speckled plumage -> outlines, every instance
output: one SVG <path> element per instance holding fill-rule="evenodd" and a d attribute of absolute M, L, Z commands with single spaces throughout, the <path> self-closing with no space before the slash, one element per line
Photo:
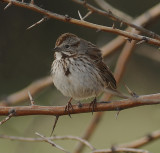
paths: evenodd
<path fill-rule="evenodd" d="M 61 91 L 63 95 L 70 97 L 74 98 L 72 99 L 80 100 L 92 97 L 97 97 L 100 93 L 104 92 L 106 88 L 113 89 L 111 90 L 116 90 L 116 82 L 113 75 L 112 74 L 108 67 L 103 63 L 100 50 L 94 45 L 91 43 L 85 40 L 80 38 L 73 34 L 67 33 L 65 33 L 58 38 L 56 42 L 55 49 L 55 59 L 52 64 L 51 72 L 53 79 L 53 81 L 57 89 Z"/>

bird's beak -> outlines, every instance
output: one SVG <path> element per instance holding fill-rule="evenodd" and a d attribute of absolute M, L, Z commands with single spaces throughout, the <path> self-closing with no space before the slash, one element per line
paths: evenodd
<path fill-rule="evenodd" d="M 56 47 L 51 51 L 58 52 L 60 51 L 60 48 L 59 47 Z"/>

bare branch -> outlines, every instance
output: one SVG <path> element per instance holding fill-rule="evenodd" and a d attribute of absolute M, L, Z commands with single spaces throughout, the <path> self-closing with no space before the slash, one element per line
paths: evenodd
<path fill-rule="evenodd" d="M 42 135 L 36 132 L 35 134 L 39 136 L 46 142 L 50 144 L 56 148 L 60 150 L 61 150 L 66 153 L 71 153 L 67 151 L 60 146 L 56 144 L 52 141 L 46 137 L 45 137 Z"/>
<path fill-rule="evenodd" d="M 75 140 L 80 142 L 87 146 L 89 149 L 94 150 L 96 149 L 87 141 L 83 139 L 76 136 L 72 136 L 68 135 L 66 136 L 59 136 L 47 137 L 47 139 L 52 140 Z M 0 138 L 3 139 L 15 140 L 20 141 L 35 142 L 40 142 L 45 140 L 42 138 L 37 138 L 23 137 L 12 136 L 4 135 L 0 135 Z"/>
<path fill-rule="evenodd" d="M 4 106 L 13 105 L 18 103 L 22 101 L 28 100 L 28 96 L 27 94 L 29 90 L 31 94 L 34 95 L 38 92 L 39 92 L 43 89 L 53 84 L 52 81 L 51 77 L 49 76 L 47 77 L 45 77 L 41 79 L 35 81 L 25 88 L 10 95 L 4 99 L 5 100 L 0 101 L 0 106 Z"/>
<path fill-rule="evenodd" d="M 128 148 L 116 148 L 116 147 L 113 149 L 102 149 L 93 151 L 92 153 L 120 153 L 121 152 L 126 153 L 130 152 L 128 153 L 151 153 L 149 151 L 140 149 Z"/>
<path fill-rule="evenodd" d="M 135 34 L 121 30 L 110 27 L 103 26 L 101 25 L 95 24 L 85 21 L 75 19 L 67 16 L 67 17 L 65 16 L 50 12 L 51 11 L 46 11 L 46 10 L 41 8 L 37 6 L 32 4 L 32 5 L 18 1 L 12 0 L 0 0 L 6 2 L 8 2 L 6 3 L 12 2 L 12 4 L 17 6 L 32 10 L 50 18 L 56 19 L 62 21 L 67 22 L 81 26 L 82 26 L 93 29 L 97 30 L 101 30 L 102 31 L 114 33 L 122 36 L 127 37 L 131 39 L 139 41 L 144 40 L 144 37 L 147 41 L 146 42 L 150 44 L 154 44 L 155 45 L 160 46 L 160 41 L 155 39 L 150 38 L 148 37 Z"/>
<path fill-rule="evenodd" d="M 118 145 L 118 147 L 121 147 L 124 148 L 122 147 L 127 148 L 138 148 L 148 144 L 149 143 L 150 143 L 158 139 L 160 139 L 160 130 L 156 130 L 158 131 L 155 131 L 141 138 L 129 143 Z"/>
<path fill-rule="evenodd" d="M 139 31 L 143 32 L 144 34 L 148 35 L 153 38 L 160 40 L 160 36 L 159 35 L 155 33 L 140 26 L 139 26 L 136 24 L 131 23 L 127 21 L 126 20 L 119 17 L 111 12 L 111 10 L 105 11 L 99 9 L 95 7 L 90 4 L 86 3 L 84 5 L 84 2 L 80 0 L 71 0 L 73 1 L 81 5 L 82 5 L 88 9 L 92 11 L 101 15 L 103 15 L 109 17 L 114 21 L 117 21 L 124 24 L 134 28 Z M 160 3 L 159 4 L 160 6 Z"/>
<path fill-rule="evenodd" d="M 151 21 L 154 21 L 160 17 L 160 4 L 156 5 L 150 9 L 148 10 L 144 13 L 132 21 L 132 23 L 137 24 L 142 26 L 146 26 L 149 23 L 151 23 Z M 119 36 L 112 41 L 105 45 L 101 48 L 102 52 L 102 53 L 104 57 L 109 55 L 113 53 L 120 47 L 121 47 L 122 44 L 126 42 L 121 36 Z M 128 31 L 130 31 L 130 28 L 125 29 Z"/>
<path fill-rule="evenodd" d="M 127 14 L 115 8 L 105 1 L 103 0 L 94 0 L 102 9 L 108 11 L 109 10 L 113 10 L 111 11 L 115 14 L 118 14 L 118 16 L 129 21 L 129 22 L 133 20 L 133 18 Z M 121 23 L 123 23 L 122 21 Z"/>
<path fill-rule="evenodd" d="M 117 100 L 108 102 L 101 102 L 97 103 L 95 110 L 95 112 L 104 111 L 117 111 L 117 109 L 120 110 L 131 108 L 146 105 L 151 105 L 160 104 L 160 94 L 153 94 L 151 95 L 139 96 L 139 98 L 134 98 L 121 100 Z M 33 106 L 24 106 L 6 107 L 0 107 L 0 115 L 9 115 L 7 114 L 11 111 L 9 110 L 14 110 L 15 112 L 15 116 L 35 115 L 57 115 L 59 116 L 64 115 L 68 115 L 68 112 L 65 111 L 65 106 L 39 106 L 35 105 Z M 88 104 L 83 104 L 82 107 L 78 108 L 80 107 L 77 105 L 73 105 L 73 110 L 70 110 L 69 113 L 71 114 L 75 114 L 91 112 L 93 111 L 90 108 L 90 103 L 86 103 Z"/>

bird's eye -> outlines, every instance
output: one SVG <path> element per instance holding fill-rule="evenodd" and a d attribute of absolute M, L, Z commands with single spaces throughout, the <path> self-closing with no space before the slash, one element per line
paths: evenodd
<path fill-rule="evenodd" d="M 65 45 L 65 48 L 69 48 L 70 46 L 69 45 Z"/>

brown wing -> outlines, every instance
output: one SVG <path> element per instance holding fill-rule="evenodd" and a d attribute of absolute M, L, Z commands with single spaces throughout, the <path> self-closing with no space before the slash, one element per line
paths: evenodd
<path fill-rule="evenodd" d="M 95 63 L 97 68 L 99 69 L 100 73 L 100 74 L 102 78 L 106 83 L 106 87 L 108 87 L 114 90 L 117 88 L 116 83 L 116 81 L 112 73 L 109 69 L 103 62 L 104 61 L 100 60 Z"/>
<path fill-rule="evenodd" d="M 107 86 L 110 87 L 111 89 L 115 89 L 117 88 L 116 83 L 116 81 L 112 73 L 107 66 L 103 63 L 102 59 L 102 55 L 100 50 L 94 45 L 92 43 L 88 43 L 88 49 L 87 54 L 93 61 L 95 65 L 98 69 L 102 78 L 106 83 L 106 88 Z"/>

